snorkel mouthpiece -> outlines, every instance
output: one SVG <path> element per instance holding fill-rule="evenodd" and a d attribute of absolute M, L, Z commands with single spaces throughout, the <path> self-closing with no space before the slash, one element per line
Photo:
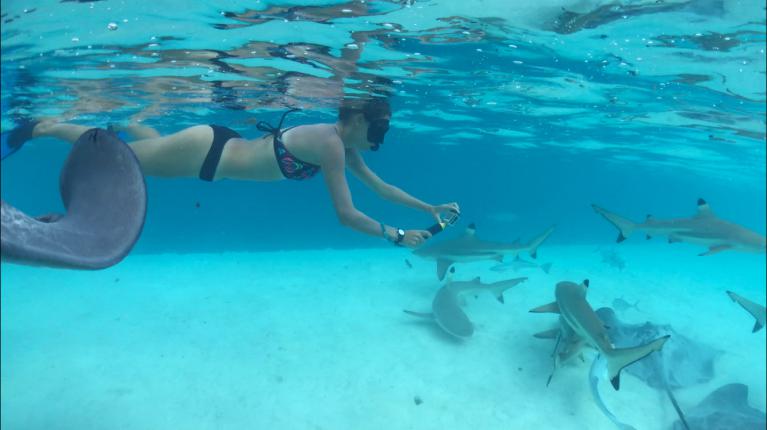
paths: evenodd
<path fill-rule="evenodd" d="M 374 151 L 379 149 L 380 145 L 383 144 L 384 138 L 389 128 L 389 120 L 385 119 L 377 119 L 370 122 L 367 133 L 367 140 L 375 145 L 370 149 Z"/>

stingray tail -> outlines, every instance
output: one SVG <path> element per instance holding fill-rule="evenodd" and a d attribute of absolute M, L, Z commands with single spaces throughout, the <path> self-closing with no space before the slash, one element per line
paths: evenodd
<path fill-rule="evenodd" d="M 620 384 L 620 371 L 625 367 L 645 357 L 651 353 L 661 349 L 670 336 L 666 335 L 643 345 L 631 348 L 624 348 L 614 349 L 605 352 L 607 363 L 609 379 L 615 390 L 619 390 Z"/>
<path fill-rule="evenodd" d="M 554 230 L 554 226 L 550 226 L 546 231 L 531 240 L 527 247 L 530 255 L 533 259 L 537 257 L 537 249 L 549 236 Z"/>
<path fill-rule="evenodd" d="M 630 236 L 637 227 L 637 223 L 608 211 L 592 203 L 592 208 L 606 219 L 620 231 L 616 242 L 621 242 Z"/>
<path fill-rule="evenodd" d="M 434 315 L 433 313 L 419 312 L 403 309 L 403 312 L 409 315 L 422 318 L 430 319 L 434 319 Z"/>

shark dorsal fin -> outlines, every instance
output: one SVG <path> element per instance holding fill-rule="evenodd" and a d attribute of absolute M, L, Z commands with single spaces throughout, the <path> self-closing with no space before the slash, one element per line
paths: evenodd
<path fill-rule="evenodd" d="M 480 281 L 480 277 L 478 276 L 472 279 L 473 284 L 474 283 L 479 283 Z"/>
<path fill-rule="evenodd" d="M 713 214 L 709 205 L 704 199 L 700 198 L 699 198 L 697 202 L 697 215 L 700 216 L 712 216 Z"/>

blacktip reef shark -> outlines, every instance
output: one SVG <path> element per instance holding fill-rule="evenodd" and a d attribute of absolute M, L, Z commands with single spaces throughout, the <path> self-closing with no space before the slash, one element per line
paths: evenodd
<path fill-rule="evenodd" d="M 765 306 L 760 305 L 749 300 L 731 291 L 726 291 L 730 298 L 741 306 L 756 319 L 752 332 L 756 332 L 762 329 L 765 324 L 766 314 L 766 310 Z"/>
<path fill-rule="evenodd" d="M 625 367 L 660 349 L 670 336 L 663 336 L 645 344 L 639 346 L 627 348 L 615 348 L 609 338 L 607 329 L 590 305 L 586 300 L 586 293 L 590 282 L 586 280 L 579 284 L 567 281 L 557 283 L 555 291 L 556 301 L 533 309 L 529 312 L 540 313 L 556 313 L 560 315 L 560 325 L 555 352 L 561 352 L 560 346 L 564 340 L 567 344 L 565 357 L 574 356 L 579 350 L 581 346 L 591 346 L 598 350 L 601 357 L 605 358 L 608 377 L 614 389 L 618 390 L 620 386 L 620 371 Z M 552 331 L 546 331 L 535 336 L 541 338 L 550 337 Z"/>
<path fill-rule="evenodd" d="M 715 215 L 705 200 L 698 199 L 697 215 L 687 218 L 680 218 L 664 220 L 659 220 L 649 215 L 644 223 L 637 223 L 608 211 L 592 203 L 592 208 L 619 229 L 619 235 L 616 241 L 621 242 L 627 238 L 636 230 L 645 230 L 648 240 L 654 235 L 667 236 L 669 243 L 682 242 L 702 245 L 708 247 L 708 251 L 698 254 L 702 256 L 710 255 L 727 250 L 734 250 L 744 252 L 764 253 L 767 248 L 767 240 L 764 236 L 739 225 L 723 220 Z"/>
<path fill-rule="evenodd" d="M 451 335 L 460 338 L 467 338 L 473 336 L 474 326 L 461 308 L 462 294 L 475 293 L 485 291 L 490 292 L 499 302 L 504 303 L 503 292 L 527 280 L 525 277 L 511 279 L 490 283 L 481 283 L 479 276 L 470 281 L 449 281 L 438 290 L 432 302 L 432 313 L 423 313 L 404 310 L 405 313 L 434 320 L 442 329 Z"/>
<path fill-rule="evenodd" d="M 482 240 L 476 237 L 476 227 L 472 222 L 461 237 L 439 242 L 433 245 L 427 245 L 415 250 L 414 254 L 424 258 L 429 258 L 437 260 L 437 275 L 439 280 L 443 280 L 448 269 L 453 263 L 471 262 L 475 261 L 492 260 L 502 262 L 505 255 L 516 255 L 527 251 L 532 258 L 536 258 L 538 248 L 548 237 L 554 229 L 553 225 L 526 244 L 522 244 L 517 241 L 513 243 L 501 243 Z"/>
<path fill-rule="evenodd" d="M 556 337 L 557 341 L 554 352 L 555 363 L 554 370 L 562 362 L 581 353 L 583 346 L 590 346 L 598 350 L 599 354 L 592 364 L 589 374 L 589 383 L 596 405 L 620 430 L 636 430 L 631 426 L 620 421 L 608 410 L 599 394 L 598 383 L 600 376 L 606 373 L 614 389 L 619 391 L 620 383 L 620 371 L 627 366 L 640 360 L 650 354 L 661 349 L 670 336 L 663 336 L 640 346 L 625 348 L 616 348 L 608 336 L 608 329 L 586 300 L 586 294 L 589 283 L 587 279 L 580 284 L 567 281 L 557 283 L 555 291 L 556 301 L 533 309 L 529 312 L 543 312 L 558 313 L 560 325 L 558 329 L 545 331 L 534 336 L 540 338 L 551 338 Z M 547 382 L 549 384 L 553 375 L 553 371 Z"/>

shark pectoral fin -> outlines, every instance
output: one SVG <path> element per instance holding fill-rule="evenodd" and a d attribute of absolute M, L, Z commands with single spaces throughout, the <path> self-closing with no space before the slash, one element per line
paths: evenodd
<path fill-rule="evenodd" d="M 434 314 L 432 313 L 418 312 L 407 310 L 403 310 L 403 312 L 409 315 L 417 317 L 430 319 L 433 320 L 434 318 Z"/>
<path fill-rule="evenodd" d="M 727 250 L 733 248 L 729 245 L 716 245 L 709 247 L 709 250 L 698 255 L 701 256 L 706 256 L 715 254 L 725 250 Z"/>
<path fill-rule="evenodd" d="M 505 299 L 504 301 L 503 293 L 502 292 L 498 292 L 496 295 L 496 299 L 502 304 L 505 304 Z"/>
<path fill-rule="evenodd" d="M 758 320 L 757 320 L 754 325 L 753 330 L 752 328 L 752 333 L 754 333 L 762 329 L 763 328 L 763 324 Z"/>
<path fill-rule="evenodd" d="M 443 280 L 445 277 L 447 271 L 453 263 L 453 261 L 452 260 L 444 259 L 441 258 L 437 260 L 437 275 L 439 280 Z"/>
<path fill-rule="evenodd" d="M 560 313 L 560 310 L 558 305 L 557 302 L 553 302 L 548 304 L 537 307 L 530 310 L 529 312 L 534 313 Z"/>
<path fill-rule="evenodd" d="M 544 263 L 546 264 L 542 264 L 540 267 L 543 271 L 543 272 L 547 274 L 550 273 L 550 268 L 551 270 L 552 263 Z"/>
<path fill-rule="evenodd" d="M 540 332 L 536 333 L 533 335 L 535 338 L 544 339 L 556 339 L 560 332 L 560 328 L 555 328 L 553 329 L 547 330 Z"/>

